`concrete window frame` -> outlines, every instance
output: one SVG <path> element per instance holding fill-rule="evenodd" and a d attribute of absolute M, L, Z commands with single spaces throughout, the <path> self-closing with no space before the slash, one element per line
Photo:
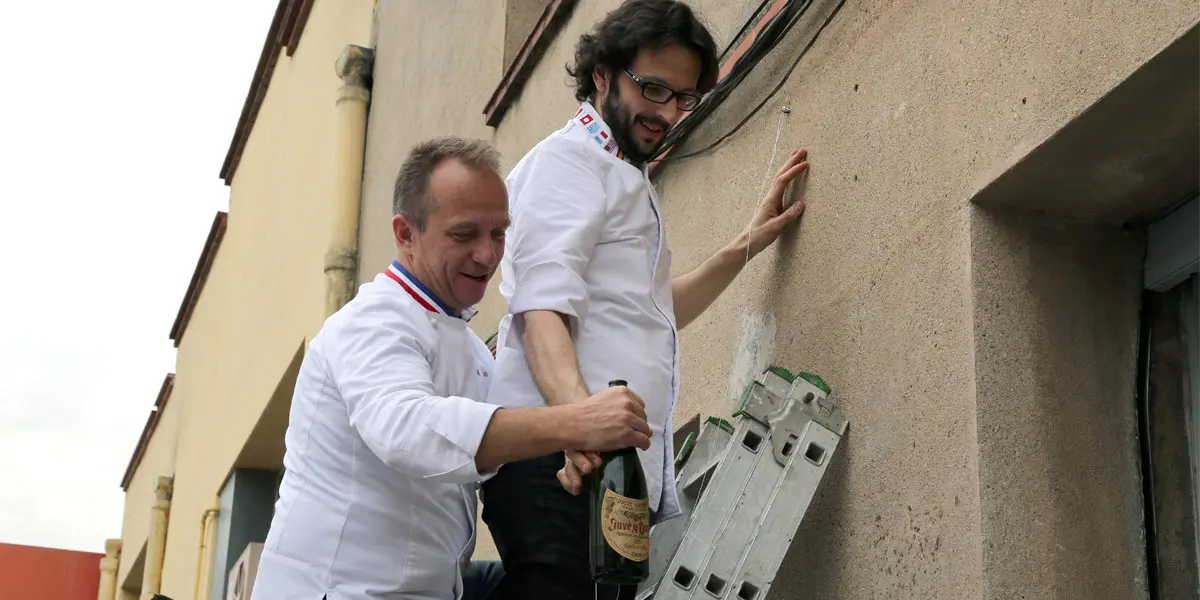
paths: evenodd
<path fill-rule="evenodd" d="M 1191 198 L 1150 225 L 1147 232 L 1146 253 L 1144 264 L 1144 288 L 1156 292 L 1165 292 L 1194 274 L 1200 273 L 1200 195 L 1194 194 Z"/>
<path fill-rule="evenodd" d="M 1200 339 L 1197 298 L 1200 293 L 1200 194 L 1193 192 L 1187 200 L 1174 206 L 1146 226 L 1143 266 L 1143 308 L 1149 333 L 1143 333 L 1142 352 L 1147 354 L 1145 388 L 1149 398 L 1140 400 L 1140 418 L 1145 419 L 1143 457 L 1147 489 L 1148 565 L 1154 589 L 1163 597 L 1196 592 L 1196 573 L 1200 573 L 1200 487 L 1197 483 L 1200 470 Z"/>

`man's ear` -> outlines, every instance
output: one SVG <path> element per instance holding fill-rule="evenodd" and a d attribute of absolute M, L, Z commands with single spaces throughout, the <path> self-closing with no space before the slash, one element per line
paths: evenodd
<path fill-rule="evenodd" d="M 394 240 L 398 248 L 404 249 L 412 246 L 417 232 L 416 228 L 402 215 L 394 215 L 392 222 Z"/>
<path fill-rule="evenodd" d="M 592 78 L 597 91 L 596 95 L 597 99 L 604 97 L 608 92 L 610 81 L 609 71 L 607 67 L 598 65 L 593 69 Z"/>

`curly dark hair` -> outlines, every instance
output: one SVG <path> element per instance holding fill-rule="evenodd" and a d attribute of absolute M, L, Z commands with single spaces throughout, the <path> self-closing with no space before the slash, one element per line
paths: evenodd
<path fill-rule="evenodd" d="M 716 85 L 719 67 L 716 45 L 712 36 L 690 7 L 677 0 L 628 0 L 611 12 L 590 32 L 581 36 L 575 50 L 575 64 L 567 66 L 567 72 L 575 81 L 575 96 L 578 101 L 593 101 L 597 90 L 593 78 L 593 72 L 597 66 L 606 67 L 610 73 L 627 68 L 642 49 L 657 49 L 680 43 L 694 50 L 699 56 L 701 68 L 697 91 L 702 94 L 708 92 Z"/>

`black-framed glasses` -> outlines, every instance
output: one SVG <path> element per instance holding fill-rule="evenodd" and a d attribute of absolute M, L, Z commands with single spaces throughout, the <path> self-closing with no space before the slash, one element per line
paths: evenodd
<path fill-rule="evenodd" d="M 643 98 L 659 104 L 665 104 L 674 98 L 679 109 L 686 112 L 694 110 L 701 100 L 700 96 L 694 94 L 677 92 L 663 85 L 645 80 L 628 69 L 624 69 L 624 73 L 628 76 L 641 88 Z"/>

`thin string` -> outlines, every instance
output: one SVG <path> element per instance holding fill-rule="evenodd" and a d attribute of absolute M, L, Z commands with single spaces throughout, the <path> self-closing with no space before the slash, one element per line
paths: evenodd
<path fill-rule="evenodd" d="M 766 166 L 766 170 L 763 181 L 758 196 L 760 198 L 764 195 L 772 180 L 772 171 L 777 152 L 784 119 L 786 115 L 790 112 L 785 106 L 781 108 L 779 117 L 777 121 L 777 127 L 771 154 Z M 753 231 L 753 220 L 748 230 L 745 259 L 743 267 L 750 262 L 751 255 L 751 242 Z"/>

